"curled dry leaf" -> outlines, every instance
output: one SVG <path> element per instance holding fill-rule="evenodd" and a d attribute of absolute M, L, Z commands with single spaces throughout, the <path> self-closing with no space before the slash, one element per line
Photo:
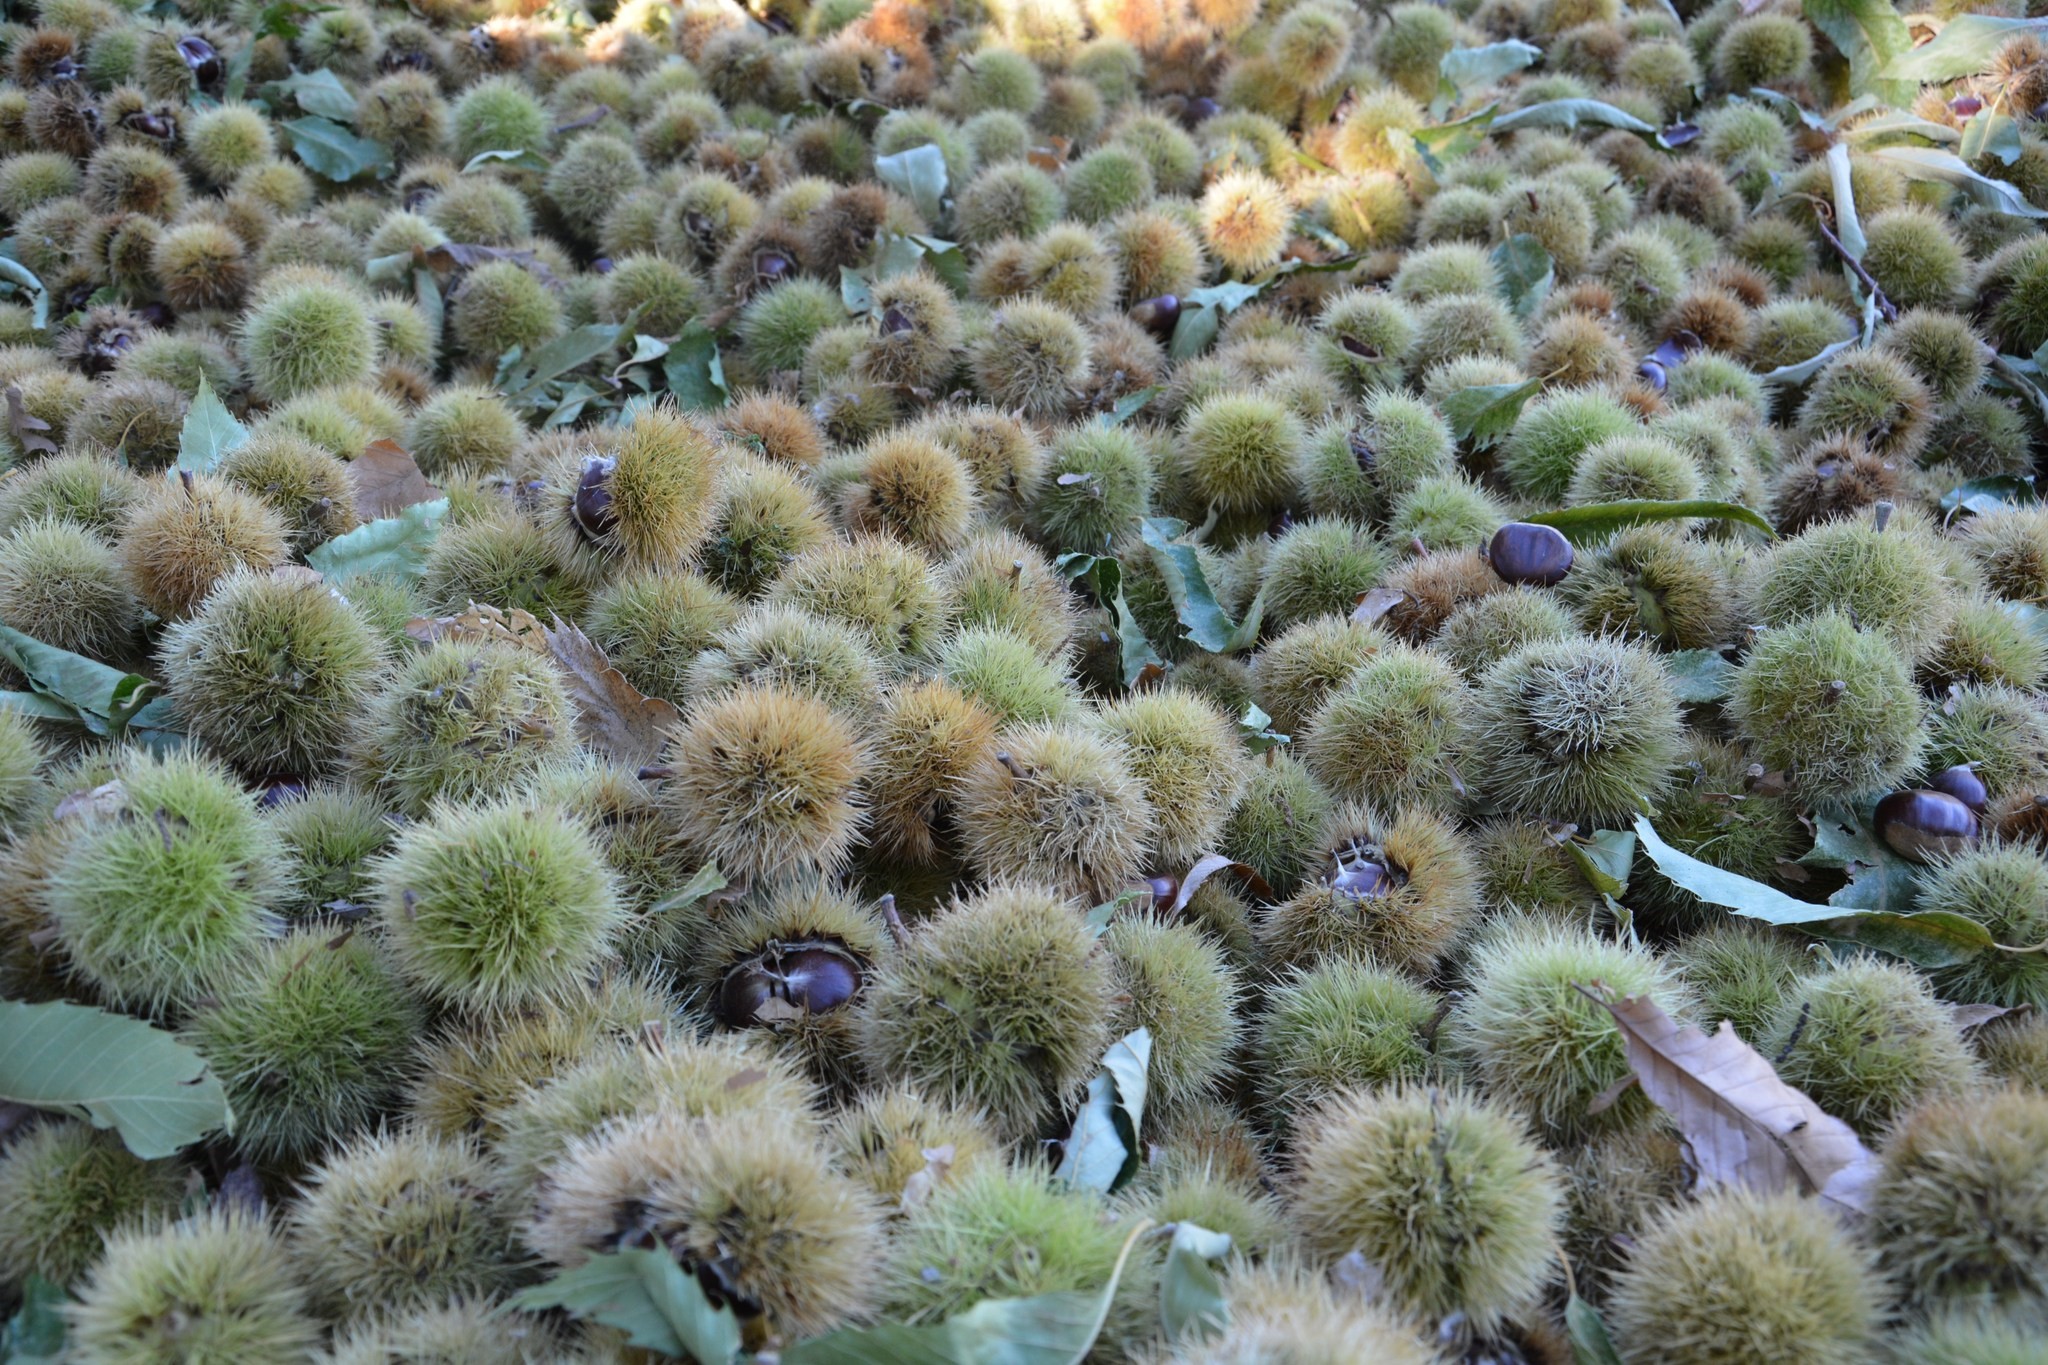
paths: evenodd
<path fill-rule="evenodd" d="M 550 653 L 545 627 L 532 614 L 516 608 L 508 612 L 493 606 L 471 602 L 467 610 L 457 615 L 435 618 L 416 618 L 406 624 L 405 633 L 413 641 L 429 644 L 444 640 L 502 643 L 544 654 Z"/>
<path fill-rule="evenodd" d="M 1208 854 L 1197 860 L 1180 882 L 1178 890 L 1168 911 L 1169 916 L 1178 915 L 1204 883 L 1218 872 L 1228 870 L 1238 877 L 1248 890 L 1264 902 L 1277 899 L 1272 889 L 1253 867 L 1220 854 Z"/>
<path fill-rule="evenodd" d="M 1967 1034 L 1997 1020 L 2009 1018 L 2016 1019 L 2021 1018 L 2032 1012 L 2032 1007 L 2025 1004 L 2010 1007 L 1978 1003 L 1968 1004 L 1952 1004 L 1948 1006 L 1958 1032 Z"/>
<path fill-rule="evenodd" d="M 542 630 L 547 649 L 564 673 L 569 693 L 578 708 L 580 733 L 587 743 L 623 765 L 635 767 L 656 761 L 663 747 L 667 731 L 681 722 L 681 713 L 669 700 L 647 696 L 631 684 L 579 627 L 556 618 L 553 628 Z"/>
<path fill-rule="evenodd" d="M 950 1173 L 956 1158 L 956 1147 L 949 1143 L 934 1148 L 920 1149 L 926 1165 L 909 1177 L 900 1195 L 901 1207 L 904 1212 L 914 1211 L 925 1203 L 939 1183 L 945 1180 Z"/>
<path fill-rule="evenodd" d="M 443 496 L 442 491 L 426 478 L 409 452 L 391 440 L 381 439 L 370 444 L 350 465 L 349 470 L 355 493 L 358 514 L 367 521 L 394 516 L 406 507 L 435 500 Z"/>
<path fill-rule="evenodd" d="M 1879 1161 L 1846 1123 L 1824 1112 L 1810 1098 L 1778 1077 L 1770 1063 L 1739 1037 L 1725 1020 L 1711 1037 L 1690 1024 L 1682 1027 L 1647 996 L 1617 997 L 1603 982 L 1579 989 L 1609 1010 L 1622 1033 L 1631 1065 L 1645 1093 L 1671 1115 L 1690 1149 L 1693 1163 L 1702 1181 L 1769 1192 L 1790 1188 L 1818 1195 L 1836 1208 L 1856 1215 L 1866 1212 Z"/>
<path fill-rule="evenodd" d="M 20 389 L 10 384 L 5 391 L 10 430 L 25 452 L 33 454 L 57 454 L 60 447 L 46 434 L 52 430 L 49 423 L 30 414 L 26 409 Z"/>
<path fill-rule="evenodd" d="M 1407 599 L 1407 594 L 1399 589 L 1377 587 L 1360 594 L 1350 618 L 1353 623 L 1370 626 L 1378 624 L 1387 614 Z"/>
<path fill-rule="evenodd" d="M 117 779 L 87 790 L 74 791 L 63 797 L 52 811 L 52 821 L 115 815 L 126 807 L 127 793 L 123 783 Z"/>

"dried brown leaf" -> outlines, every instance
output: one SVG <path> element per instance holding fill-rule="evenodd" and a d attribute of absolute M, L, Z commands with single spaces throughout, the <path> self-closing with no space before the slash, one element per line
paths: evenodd
<path fill-rule="evenodd" d="M 125 785 L 117 779 L 88 790 L 73 791 L 62 798 L 52 812 L 52 821 L 115 815 L 125 808 L 127 801 Z"/>
<path fill-rule="evenodd" d="M 5 391 L 10 431 L 26 453 L 57 454 L 59 446 L 45 434 L 52 430 L 49 423 L 30 414 L 25 407 L 20 389 L 10 384 Z"/>
<path fill-rule="evenodd" d="M 1178 915 L 1204 883 L 1217 873 L 1228 869 L 1256 896 L 1268 902 L 1276 899 L 1272 889 L 1253 867 L 1220 854 L 1209 854 L 1198 859 L 1181 880 L 1175 897 L 1168 911 L 1168 915 Z"/>
<path fill-rule="evenodd" d="M 1994 1021 L 2009 1017 L 2021 1017 L 2031 1012 L 2031 1006 L 2024 1004 L 2011 1007 L 1983 1004 L 1952 1004 L 1948 1006 L 1958 1032 L 1966 1034 Z"/>
<path fill-rule="evenodd" d="M 294 564 L 277 565 L 271 572 L 270 577 L 275 581 L 305 586 L 322 585 L 326 580 L 321 573 L 304 565 Z"/>
<path fill-rule="evenodd" d="M 945 1144 L 935 1148 L 921 1149 L 921 1154 L 926 1162 L 925 1166 L 907 1179 L 900 1197 L 900 1206 L 905 1213 L 914 1211 L 923 1205 L 940 1182 L 944 1181 L 950 1173 L 956 1158 L 955 1144 Z"/>
<path fill-rule="evenodd" d="M 1399 589 L 1379 587 L 1360 594 L 1350 618 L 1353 623 L 1364 625 L 1376 625 L 1391 611 L 1407 599 L 1407 594 Z"/>
<path fill-rule="evenodd" d="M 1711 1037 L 1690 1024 L 1682 1027 L 1647 996 L 1616 997 L 1602 982 L 1584 992 L 1607 1008 L 1622 1032 L 1630 1061 L 1645 1093 L 1673 1117 L 1703 1182 L 1770 1192 L 1789 1188 L 1818 1195 L 1839 1209 L 1856 1214 L 1866 1212 L 1879 1161 L 1846 1123 L 1824 1112 L 1807 1095 L 1780 1079 L 1768 1061 L 1742 1040 L 1725 1020 Z"/>
<path fill-rule="evenodd" d="M 350 465 L 350 476 L 355 489 L 357 512 L 365 521 L 395 516 L 406 507 L 440 498 L 443 492 L 426 478 L 409 452 L 391 440 L 381 439 L 370 444 Z"/>
<path fill-rule="evenodd" d="M 543 654 L 551 654 L 544 626 L 528 612 L 517 608 L 509 612 L 496 607 L 472 602 L 462 614 L 437 618 L 415 618 L 404 627 L 406 635 L 417 642 L 429 644 L 442 640 L 501 643 Z"/>
<path fill-rule="evenodd" d="M 680 711 L 670 702 L 639 692 L 578 627 L 557 617 L 552 629 L 543 630 L 548 650 L 564 672 L 568 692 L 578 708 L 580 733 L 588 744 L 629 768 L 651 763 L 660 756 L 668 731 L 681 721 Z"/>

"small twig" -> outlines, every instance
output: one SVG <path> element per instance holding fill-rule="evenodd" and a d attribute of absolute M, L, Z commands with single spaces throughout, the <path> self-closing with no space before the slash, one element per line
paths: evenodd
<path fill-rule="evenodd" d="M 1880 315 L 1887 324 L 1896 323 L 1898 310 L 1860 261 L 1851 254 L 1829 226 L 1824 216 L 1816 214 L 1816 227 L 1830 246 L 1873 298 Z"/>
<path fill-rule="evenodd" d="M 910 943 L 910 935 L 899 913 L 893 893 L 884 893 L 878 900 L 877 905 L 892 938 L 899 948 L 907 948 Z"/>

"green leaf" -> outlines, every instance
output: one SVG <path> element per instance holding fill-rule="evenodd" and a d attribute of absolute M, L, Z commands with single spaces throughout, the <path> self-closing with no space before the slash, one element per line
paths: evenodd
<path fill-rule="evenodd" d="M 1827 148 L 1826 157 L 1835 216 L 1833 231 L 1851 257 L 1860 261 L 1867 246 L 1854 196 L 1849 151 L 1845 145 L 1838 143 Z"/>
<path fill-rule="evenodd" d="M 1903 50 L 1888 59 L 1881 73 L 1891 80 L 1920 83 L 1945 81 L 1982 72 L 1988 68 L 1999 49 L 2015 32 L 2048 29 L 2048 18 L 2020 19 L 1965 13 L 1950 19 L 1929 43 Z"/>
<path fill-rule="evenodd" d="M 1216 1263 L 1228 1257 L 1233 1247 L 1230 1235 L 1211 1231 L 1184 1220 L 1176 1224 L 1161 1274 L 1161 1320 L 1168 1342 L 1188 1336 L 1203 1340 L 1228 1327 L 1230 1315 Z"/>
<path fill-rule="evenodd" d="M 114 1129 L 131 1152 L 145 1159 L 166 1158 L 210 1133 L 231 1129 L 232 1117 L 225 1093 L 203 1057 L 169 1033 L 132 1018 L 69 1002 L 37 1004 L 0 1000 L 0 1037 L 8 1041 L 0 1051 L 0 1098 L 89 1120 L 95 1127 Z"/>
<path fill-rule="evenodd" d="M 269 83 L 268 89 L 293 98 L 305 113 L 342 123 L 353 123 L 357 116 L 358 107 L 356 98 L 331 70 L 323 68 L 312 72 L 296 72 L 285 79 Z"/>
<path fill-rule="evenodd" d="M 508 1306 L 537 1312 L 556 1309 L 626 1331 L 629 1344 L 672 1357 L 684 1357 L 705 1365 L 725 1365 L 738 1355 L 742 1342 L 739 1324 L 730 1308 L 713 1308 L 694 1276 L 685 1274 L 666 1250 L 638 1248 L 592 1255 L 584 1263 L 509 1298 Z"/>
<path fill-rule="evenodd" d="M 1069 552 L 1059 556 L 1055 564 L 1069 580 L 1088 584 L 1098 603 L 1111 610 L 1118 638 L 1120 680 L 1126 688 L 1132 686 L 1149 670 L 1164 670 L 1165 666 L 1134 617 L 1123 591 L 1120 562 L 1113 557 L 1089 555 L 1083 552 Z"/>
<path fill-rule="evenodd" d="M 1516 317 L 1526 322 L 1542 305 L 1549 295 L 1555 282 L 1555 272 L 1553 260 L 1538 238 L 1522 232 L 1515 235 L 1494 249 L 1492 259 L 1499 271 L 1504 292 Z"/>
<path fill-rule="evenodd" d="M 1860 338 L 1853 336 L 1828 345 L 1807 360 L 1778 367 L 1759 376 L 1768 386 L 1791 386 L 1803 383 L 1812 378 L 1837 355 L 1860 344 Z"/>
<path fill-rule="evenodd" d="M 1138 1137 L 1145 1107 L 1152 1040 L 1148 1030 L 1141 1027 L 1111 1045 L 1104 1056 L 1103 1070 L 1091 1080 L 1085 1100 L 1062 1147 L 1062 1157 L 1054 1176 L 1076 1185 L 1110 1195 L 1127 1183 L 1139 1169 L 1141 1152 Z"/>
<path fill-rule="evenodd" d="M 1840 906 L 1807 903 L 1747 877 L 1715 867 L 1672 848 L 1659 837 L 1647 819 L 1638 816 L 1634 826 L 1643 848 L 1663 875 L 1701 900 L 1730 910 L 1739 915 L 1777 925 L 1797 927 L 1821 937 L 1860 944 L 1893 954 L 1922 967 L 1951 966 L 1992 948 L 1995 942 L 1983 925 L 1956 915 L 1940 913 L 1897 913 L 1869 911 L 1844 915 Z"/>
<path fill-rule="evenodd" d="M 1531 128 L 1555 128 L 1570 130 L 1586 125 L 1615 128 L 1655 138 L 1658 131 L 1655 127 L 1616 107 L 1596 100 L 1580 98 L 1546 101 L 1520 109 L 1494 119 L 1490 131 L 1496 134 Z"/>
<path fill-rule="evenodd" d="M 419 577 L 424 571 L 425 561 L 449 507 L 447 498 L 410 505 L 395 516 L 372 521 L 328 541 L 306 554 L 307 564 L 333 583 L 361 574 L 376 573 L 405 578 Z"/>
<path fill-rule="evenodd" d="M 1092 938 L 1099 938 L 1117 914 L 1127 906 L 1149 895 L 1150 891 L 1133 889 L 1122 892 L 1111 900 L 1097 905 L 1086 914 L 1083 921 Z"/>
<path fill-rule="evenodd" d="M 714 859 L 698 870 L 684 886 L 655 904 L 648 913 L 657 914 L 690 907 L 730 884 Z"/>
<path fill-rule="evenodd" d="M 1498 110 L 1497 104 L 1488 106 L 1457 121 L 1412 130 L 1409 135 L 1417 154 L 1434 175 L 1442 175 L 1445 161 L 1461 158 L 1476 150 L 1487 137 Z M 1403 151 L 1398 138 L 1399 130 L 1388 130 L 1397 154 Z"/>
<path fill-rule="evenodd" d="M 1120 425 L 1140 411 L 1165 390 L 1165 386 L 1155 384 L 1137 390 L 1121 398 L 1108 410 L 1097 415 L 1096 424 L 1103 427 L 1114 427 Z"/>
<path fill-rule="evenodd" d="M 1843 139 L 1859 147 L 1874 145 L 1880 142 L 1905 137 L 1915 137 L 1946 144 L 1953 144 L 1968 140 L 1968 128 L 1961 135 L 1953 128 L 1906 113 L 1893 110 L 1860 123 L 1840 134 Z"/>
<path fill-rule="evenodd" d="M 1626 893 L 1636 848 L 1636 836 L 1628 831 L 1599 830 L 1587 840 L 1569 839 L 1563 844 L 1592 888 L 1608 896 L 1618 897 Z"/>
<path fill-rule="evenodd" d="M 889 156 L 877 157 L 874 163 L 875 178 L 912 201 L 927 224 L 937 225 L 941 222 L 948 183 L 948 174 L 944 155 L 936 144 L 926 143 Z"/>
<path fill-rule="evenodd" d="M 730 392 L 724 373 L 716 336 L 701 320 L 693 319 L 670 345 L 664 363 L 664 376 L 668 387 L 684 409 L 713 410 L 724 407 L 730 400 Z"/>
<path fill-rule="evenodd" d="M 1965 481 L 1942 495 L 1939 504 L 1945 522 L 1960 513 L 1981 515 L 2009 506 L 2033 505 L 2041 500 L 2032 475 L 1999 475 Z"/>
<path fill-rule="evenodd" d="M 857 317 L 871 315 L 875 309 L 872 291 L 872 282 L 866 273 L 843 265 L 840 269 L 840 291 L 843 305 L 849 314 Z"/>
<path fill-rule="evenodd" d="M 1223 316 L 1258 297 L 1263 286 L 1246 282 L 1231 281 L 1193 291 L 1181 301 L 1181 308 L 1169 346 L 1169 355 L 1175 359 L 1185 359 L 1204 351 L 1216 337 Z"/>
<path fill-rule="evenodd" d="M 629 330 L 636 318 L 630 316 L 626 321 L 614 324 L 587 324 L 567 332 L 546 343 L 528 355 L 501 364 L 496 386 L 506 399 L 515 403 L 533 398 L 544 385 L 596 358 L 610 354 L 616 347 L 619 336 Z"/>
<path fill-rule="evenodd" d="M 1811 816 L 1815 845 L 1797 860 L 1801 865 L 1842 871 L 1849 880 L 1830 897 L 1829 904 L 1845 910 L 1866 910 L 1890 913 L 1910 913 L 1917 896 L 1917 875 L 1914 867 L 1879 840 L 1862 814 L 1842 810 L 1814 811 Z"/>
<path fill-rule="evenodd" d="M 1505 76 L 1534 64 L 1542 55 L 1542 49 L 1518 40 L 1509 40 L 1476 47 L 1454 49 L 1440 58 L 1439 73 L 1443 80 L 1449 83 L 1455 95 L 1493 85 Z"/>
<path fill-rule="evenodd" d="M 330 119 L 314 116 L 306 116 L 279 124 L 289 135 L 295 156 L 316 174 L 336 183 L 346 183 L 366 174 L 387 176 L 395 169 L 390 149 L 379 143 L 361 137 Z"/>
<path fill-rule="evenodd" d="M 1631 500 L 1580 506 L 1527 515 L 1522 520 L 1559 529 L 1574 545 L 1597 543 L 1620 529 L 1647 522 L 1693 519 L 1734 521 L 1757 529 L 1772 537 L 1776 534 L 1770 523 L 1755 511 L 1739 504 L 1712 500 L 1687 500 L 1675 501 Z"/>
<path fill-rule="evenodd" d="M 52 646 L 0 624 L 0 655 L 25 677 L 33 693 L 45 703 L 61 707 L 73 721 L 99 737 L 120 737 L 132 726 L 169 728 L 161 713 L 149 709 L 159 689 L 148 679 Z M 36 714 L 49 717 L 49 706 L 36 707 Z"/>
<path fill-rule="evenodd" d="M 1882 160 L 1910 179 L 1949 184 L 1974 203 L 2004 215 L 2032 219 L 2048 218 L 2048 212 L 2031 204 L 2020 190 L 2009 182 L 1979 174 L 1952 153 L 1935 148 L 1888 146 L 1871 150 L 1868 155 Z"/>
<path fill-rule="evenodd" d="M 11 691 L 0 691 L 0 708 L 34 719 L 72 723 L 78 723 L 79 717 L 76 709 L 55 699 L 31 692 Z"/>
<path fill-rule="evenodd" d="M 1016 1299 L 986 1299 L 947 1321 L 946 1327 L 957 1359 L 967 1365 L 1081 1365 L 1102 1331 L 1135 1243 L 1152 1227 L 1151 1219 L 1141 1219 L 1128 1235 L 1107 1283 L 1095 1292 L 1073 1291 Z"/>
<path fill-rule="evenodd" d="M 550 162 L 532 149 L 518 148 L 514 149 L 495 149 L 478 152 L 465 163 L 462 169 L 464 173 L 472 172 L 492 163 L 502 163 L 516 168 L 543 171 L 549 170 Z"/>
<path fill-rule="evenodd" d="M 1134 1246 L 1153 1226 L 1152 1219 L 1139 1219 L 1128 1234 L 1107 1282 L 1097 1291 L 1064 1291 L 1023 1298 L 987 1298 L 940 1324 L 915 1327 L 887 1321 L 871 1328 L 842 1329 L 792 1346 L 781 1353 L 782 1365 L 1081 1365 L 1102 1330 Z"/>
<path fill-rule="evenodd" d="M 1568 1298 L 1565 1314 L 1568 1335 L 1573 1351 L 1574 1365 L 1623 1365 L 1620 1356 L 1612 1342 L 1604 1321 L 1596 1309 L 1573 1292 Z"/>
<path fill-rule="evenodd" d="M 63 1312 L 68 1296 L 63 1287 L 37 1274 L 30 1274 L 21 1288 L 21 1305 L 13 1318 L 0 1328 L 0 1360 L 15 1365 L 39 1365 L 43 1361 L 54 1365 L 63 1352 L 66 1328 Z"/>
<path fill-rule="evenodd" d="M 1274 749 L 1291 744 L 1291 735 L 1278 732 L 1272 728 L 1272 717 L 1252 702 L 1238 722 L 1240 737 L 1250 751 L 1256 754 L 1262 754 Z"/>
<path fill-rule="evenodd" d="M 18 261 L 9 256 L 0 255 L 0 276 L 17 287 L 30 293 L 33 301 L 31 307 L 31 326 L 38 331 L 48 328 L 48 294 L 45 287 L 36 275 Z"/>
<path fill-rule="evenodd" d="M 1544 381 L 1540 377 L 1519 383 L 1467 387 L 1447 395 L 1439 405 L 1458 440 L 1470 444 L 1474 450 L 1485 449 L 1505 438 L 1512 430 L 1524 405 L 1541 390 Z"/>
<path fill-rule="evenodd" d="M 1218 603 L 1193 546 L 1177 540 L 1187 530 L 1184 524 L 1170 518 L 1143 518 L 1140 523 L 1141 536 L 1160 571 L 1184 632 L 1184 637 L 1211 653 L 1235 653 L 1250 647 L 1257 639 L 1264 611 L 1263 594 L 1253 599 L 1243 623 L 1234 622 Z"/>
<path fill-rule="evenodd" d="M 1664 656 L 1664 663 L 1675 685 L 1675 691 L 1680 702 L 1691 704 L 1704 704 L 1722 701 L 1731 696 L 1736 668 L 1717 651 L 1710 649 L 1695 649 L 1675 652 Z"/>
<path fill-rule="evenodd" d="M 958 243 L 924 235 L 915 235 L 908 238 L 923 250 L 925 266 L 958 296 L 965 297 L 969 294 L 969 280 L 968 265 L 963 251 Z"/>
<path fill-rule="evenodd" d="M 1987 107 L 1967 121 L 1957 147 L 1957 153 L 1965 162 L 1973 162 L 1986 155 L 1995 156 L 2002 164 L 2012 165 L 2024 151 L 2017 120 L 1995 108 Z"/>
<path fill-rule="evenodd" d="M 228 454 L 246 444 L 250 438 L 249 430 L 232 415 L 211 388 L 203 374 L 182 426 L 176 470 L 197 474 L 211 473 Z"/>
<path fill-rule="evenodd" d="M 1912 38 L 1893 0 L 1804 0 L 1803 13 L 1849 61 L 1849 88 L 1852 95 L 1870 94 L 1887 103 L 1901 108 L 1910 104 L 1916 92 L 1912 80 L 1891 73 L 1892 63 L 1912 49 Z"/>

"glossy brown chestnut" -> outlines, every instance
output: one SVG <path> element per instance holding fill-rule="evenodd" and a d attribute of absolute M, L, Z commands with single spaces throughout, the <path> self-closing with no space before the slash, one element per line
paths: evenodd
<path fill-rule="evenodd" d="M 1978 831 L 1978 818 L 1965 803 L 1944 792 L 1923 789 L 1896 791 L 1878 802 L 1874 823 L 1878 834 L 1891 849 L 1911 861 L 1922 862 L 1963 851 L 1975 841 Z"/>
<path fill-rule="evenodd" d="M 733 1028 L 771 1024 L 794 1013 L 823 1014 L 840 1008 L 850 1001 L 862 985 L 861 969 L 853 957 L 835 946 L 817 943 L 770 944 L 764 951 L 730 968 L 721 982 L 713 1006 L 720 1024 Z"/>
<path fill-rule="evenodd" d="M 569 512 L 579 531 L 588 539 L 598 540 L 615 525 L 617 517 L 608 480 L 618 464 L 615 458 L 606 456 L 591 456 L 585 460 Z"/>
<path fill-rule="evenodd" d="M 1131 308 L 1129 314 L 1130 319 L 1156 337 L 1163 339 L 1169 337 L 1175 329 L 1181 309 L 1179 298 L 1172 294 L 1164 294 L 1138 303 Z"/>
<path fill-rule="evenodd" d="M 1954 797 L 1980 816 L 1989 802 L 1988 790 L 1980 777 L 1975 773 L 1973 765 L 1965 763 L 1943 770 L 1928 780 L 1928 788 Z"/>
<path fill-rule="evenodd" d="M 1570 572 L 1574 558 L 1573 550 L 1564 536 L 1554 528 L 1531 523 L 1516 522 L 1503 525 L 1489 541 L 1487 556 L 1496 574 L 1506 582 L 1536 586 L 1553 586 Z"/>
<path fill-rule="evenodd" d="M 213 86 L 222 79 L 224 68 L 217 51 L 209 41 L 197 34 L 189 34 L 178 39 L 176 43 L 177 52 L 202 88 Z"/>
<path fill-rule="evenodd" d="M 1328 881 L 1333 890 L 1360 899 L 1387 895 L 1393 889 L 1393 880 L 1383 866 L 1376 862 L 1363 859 L 1343 864 Z"/>

